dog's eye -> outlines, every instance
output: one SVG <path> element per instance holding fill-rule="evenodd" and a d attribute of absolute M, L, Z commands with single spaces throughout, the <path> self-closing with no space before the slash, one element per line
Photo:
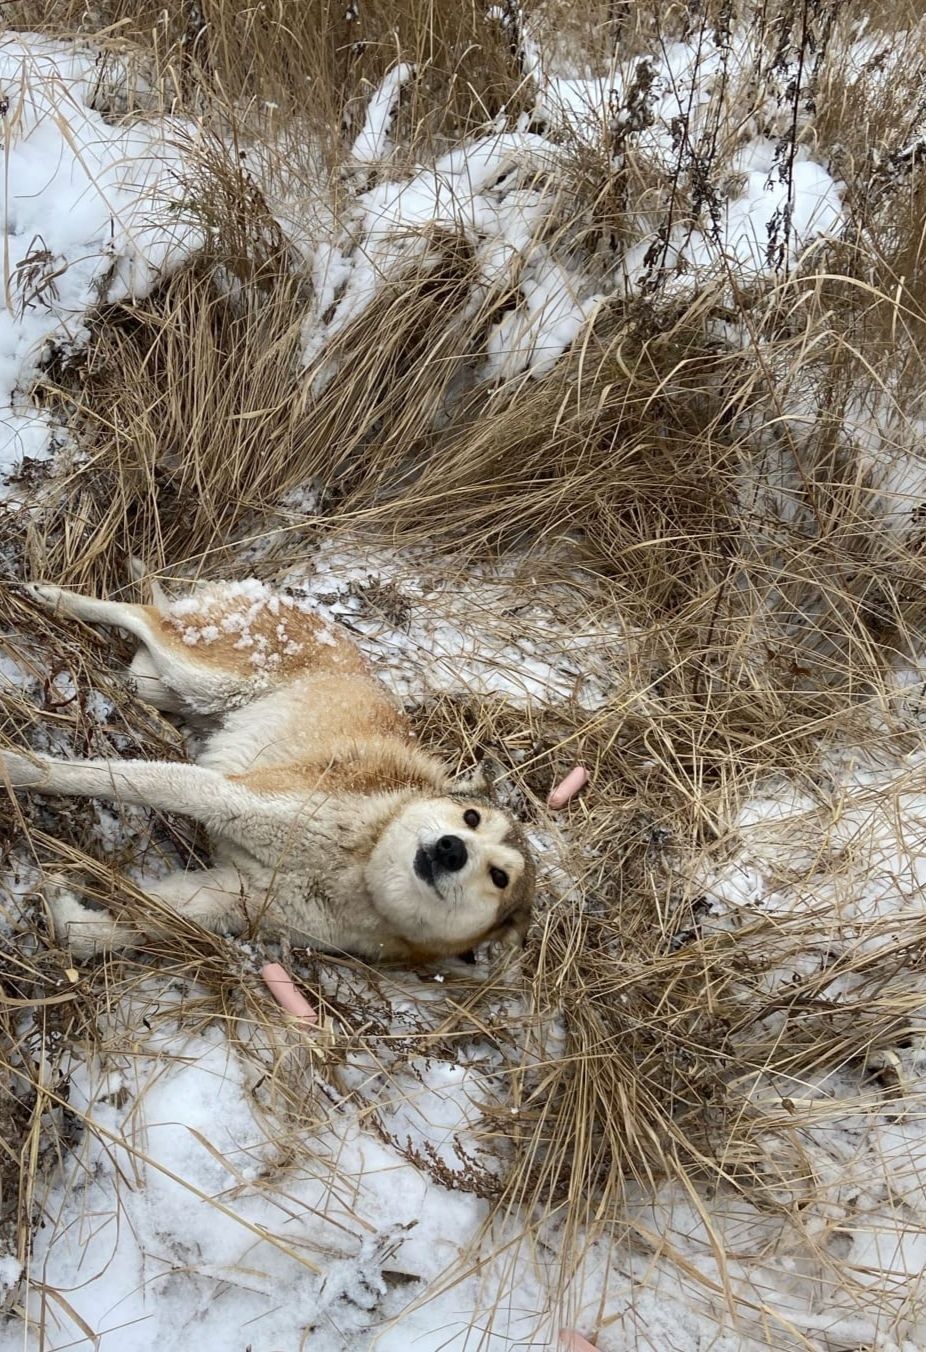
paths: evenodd
<path fill-rule="evenodd" d="M 466 826 L 474 830 L 478 827 L 481 821 L 481 816 L 475 809 L 469 809 L 464 812 L 463 819 Z"/>
<path fill-rule="evenodd" d="M 490 877 L 495 886 L 501 889 L 507 887 L 509 880 L 509 876 L 504 870 L 494 867 L 490 869 Z"/>

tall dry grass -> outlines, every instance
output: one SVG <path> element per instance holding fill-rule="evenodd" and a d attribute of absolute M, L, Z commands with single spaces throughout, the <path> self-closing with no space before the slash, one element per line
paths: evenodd
<path fill-rule="evenodd" d="M 777 1033 L 769 1035 L 763 965 L 814 941 L 811 919 L 776 927 L 759 917 L 741 933 L 704 933 L 689 861 L 721 853 L 733 807 L 771 770 L 809 783 L 821 745 L 916 746 L 922 735 L 891 683 L 894 666 L 920 650 L 926 589 L 919 487 L 885 487 L 882 461 L 845 428 L 866 421 L 858 401 L 890 410 L 887 451 L 918 461 L 924 306 L 919 163 L 906 86 L 866 96 L 844 53 L 859 18 L 878 31 L 922 18 L 880 5 L 718 3 L 699 6 L 610 5 L 582 16 L 554 5 L 527 9 L 532 21 L 573 24 L 590 51 L 636 50 L 705 28 L 752 24 L 761 69 L 794 112 L 793 134 L 845 177 L 850 223 L 844 240 L 745 289 L 725 278 L 682 299 L 663 286 L 611 300 L 550 374 L 489 385 L 474 378 L 493 311 L 471 309 L 472 241 L 448 231 L 325 349 L 340 375 L 319 387 L 298 361 L 309 283 L 259 184 L 219 156 L 202 163 L 195 208 L 210 230 L 209 250 L 142 302 L 100 309 L 84 353 L 51 364 L 39 392 L 70 421 L 85 457 L 41 490 L 38 509 L 10 527 L 7 569 L 106 592 L 125 586 L 125 558 L 138 553 L 176 576 L 241 571 L 241 544 L 262 537 L 261 569 L 281 573 L 338 529 L 485 562 L 517 547 L 541 570 L 567 564 L 585 579 L 575 615 L 619 608 L 635 638 L 613 642 L 614 693 L 592 713 L 569 701 L 520 711 L 497 699 L 435 699 L 414 711 L 423 736 L 460 760 L 489 753 L 516 786 L 526 817 L 544 826 L 548 783 L 578 758 L 592 769 L 593 792 L 570 814 L 565 858 L 576 887 L 542 904 L 527 944 L 521 991 L 529 1012 L 516 1040 L 484 988 L 458 991 L 444 1027 L 418 1029 L 422 1047 L 486 1028 L 506 1050 L 513 1116 L 487 1126 L 513 1148 L 506 1178 L 473 1180 L 504 1211 L 557 1218 L 566 1255 L 600 1232 L 623 1235 L 627 1184 L 662 1179 L 736 1189 L 800 1230 L 800 1214 L 784 1205 L 767 1139 L 794 1131 L 796 1118 L 754 1103 L 747 1086 L 759 1074 L 792 1084 L 891 1047 L 911 1021 L 910 996 L 893 981 L 896 952 L 849 959 L 865 997 L 843 1008 L 828 1003 L 819 973 L 774 997 Z M 277 149 L 314 133 L 329 167 L 343 160 L 368 90 L 397 58 L 420 66 L 395 135 L 402 164 L 530 101 L 513 31 L 470 7 L 385 0 L 347 12 L 314 3 L 204 4 L 194 24 L 189 5 L 102 5 L 91 20 L 83 3 L 25 0 L 8 8 L 10 23 L 99 36 L 113 49 L 140 48 L 168 105 Z M 574 148 L 554 229 L 573 215 L 585 248 L 615 249 L 645 197 L 661 229 L 691 206 L 691 145 L 680 139 L 686 172 L 674 181 L 632 155 L 616 168 L 606 149 Z M 132 962 L 85 971 L 61 1005 L 43 993 L 65 959 L 38 946 L 30 959 L 7 953 L 6 993 L 37 1003 L 36 1039 L 57 1055 L 93 1033 L 95 1008 L 132 979 Z M 47 1086 L 37 1077 L 4 1100 L 25 1144 L 3 1163 L 21 1250 L 28 1246 L 34 1184 L 67 1144 L 66 1118 L 49 1134 Z M 101 641 L 41 620 L 10 591 L 2 594 L 3 624 L 37 669 L 67 663 L 78 682 L 111 688 L 111 653 Z M 40 867 L 88 861 L 86 823 L 25 805 L 8 819 L 7 845 L 24 830 Z M 202 980 L 218 1008 L 234 1001 L 238 977 L 221 942 L 184 932 L 164 946 L 163 960 Z M 19 740 L 51 716 L 79 746 L 107 737 L 80 706 L 62 711 L 7 698 L 3 733 Z M 150 755 L 171 746 L 169 729 L 134 702 L 121 703 L 122 732 Z M 342 1043 L 385 1056 L 384 1041 L 342 1007 Z M 733 140 L 718 120 L 703 181 L 720 183 Z M 314 483 L 323 509 L 309 521 L 283 504 L 288 490 Z M 548 1057 L 548 1020 L 560 1008 L 569 1010 L 564 1047 Z M 923 31 L 909 27 L 905 67 L 924 57 Z M 913 963 L 921 929 L 912 925 L 902 956 Z M 7 1046 L 17 1046 L 12 1006 L 4 1012 Z M 833 1283 L 854 1281 L 826 1255 Z"/>

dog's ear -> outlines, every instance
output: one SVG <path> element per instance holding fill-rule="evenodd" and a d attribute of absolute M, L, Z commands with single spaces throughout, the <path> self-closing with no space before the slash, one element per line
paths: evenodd
<path fill-rule="evenodd" d="M 495 802 L 496 795 L 494 786 L 496 780 L 502 776 L 502 766 L 487 756 L 476 768 L 467 774 L 458 776 L 453 780 L 452 791 L 455 796 L 480 798 Z"/>

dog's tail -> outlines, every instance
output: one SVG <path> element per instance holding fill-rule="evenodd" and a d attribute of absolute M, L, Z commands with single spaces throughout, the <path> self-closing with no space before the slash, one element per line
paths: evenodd
<path fill-rule="evenodd" d="M 145 562 L 140 557 L 132 556 L 129 562 L 130 573 L 134 581 L 145 584 L 150 595 L 151 601 L 154 605 L 160 608 L 166 608 L 169 604 L 169 598 L 155 576 L 151 574 Z"/>

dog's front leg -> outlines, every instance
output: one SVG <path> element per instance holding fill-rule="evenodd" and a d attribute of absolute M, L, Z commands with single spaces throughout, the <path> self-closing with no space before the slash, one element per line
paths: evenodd
<path fill-rule="evenodd" d="M 157 904 L 148 911 L 137 908 L 127 916 L 115 916 L 110 911 L 90 908 L 62 878 L 54 876 L 47 881 L 44 888 L 57 940 L 69 946 L 76 957 L 87 957 L 97 953 L 141 947 L 148 937 L 159 938 L 183 932 L 184 921 L 188 921 L 210 932 L 242 933 L 247 924 L 244 902 L 244 881 L 235 868 L 217 868 L 195 872 L 176 872 L 157 882 L 145 884 L 143 893 Z"/>
<path fill-rule="evenodd" d="M 313 813 L 311 796 L 292 794 L 261 794 L 217 771 L 202 766 L 173 762 L 86 760 L 70 761 L 39 757 L 31 758 L 10 750 L 0 752 L 0 787 L 5 780 L 15 789 L 50 794 L 99 798 L 148 807 L 153 810 L 186 816 L 204 825 L 213 837 L 225 837 L 245 844 L 249 853 L 269 867 L 276 868 L 284 858 L 299 850 Z"/>
<path fill-rule="evenodd" d="M 220 773 L 200 766 L 171 762 L 84 760 L 67 761 L 39 757 L 29 758 L 16 751 L 0 751 L 0 778 L 6 777 L 12 787 L 44 793 L 101 798 L 145 806 L 157 811 L 170 812 L 188 816 L 207 825 L 220 823 L 251 807 L 251 796 L 245 789 L 233 784 Z"/>

